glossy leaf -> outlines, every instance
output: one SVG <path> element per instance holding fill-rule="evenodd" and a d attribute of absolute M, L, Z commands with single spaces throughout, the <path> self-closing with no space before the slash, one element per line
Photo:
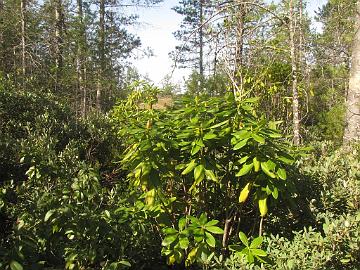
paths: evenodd
<path fill-rule="evenodd" d="M 264 144 L 265 142 L 265 138 L 257 134 L 252 134 L 251 137 L 256 141 L 261 144 Z"/>
<path fill-rule="evenodd" d="M 261 217 L 263 217 L 267 214 L 268 210 L 267 205 L 267 197 L 263 198 L 262 198 L 258 200 L 259 212 L 260 210 Z"/>
<path fill-rule="evenodd" d="M 224 233 L 223 229 L 219 228 L 221 227 L 213 226 L 206 226 L 206 228 L 205 226 L 206 230 L 212 233 L 217 234 L 222 234 Z"/>
<path fill-rule="evenodd" d="M 213 226 L 218 224 L 220 222 L 217 220 L 211 220 L 204 225 L 206 226 Z"/>
<path fill-rule="evenodd" d="M 260 170 L 260 162 L 257 157 L 254 157 L 253 160 L 254 167 L 254 171 L 257 172 Z"/>
<path fill-rule="evenodd" d="M 244 164 L 240 170 L 236 175 L 238 177 L 243 176 L 249 173 L 250 171 L 254 166 L 254 164 L 252 163 L 248 164 Z"/>
<path fill-rule="evenodd" d="M 286 180 L 287 177 L 286 170 L 282 168 L 278 168 L 277 172 L 277 176 L 278 175 L 280 179 L 285 180 Z"/>
<path fill-rule="evenodd" d="M 171 244 L 177 239 L 178 235 L 176 234 L 172 235 L 166 236 L 162 242 L 162 246 L 169 246 Z"/>
<path fill-rule="evenodd" d="M 267 253 L 264 251 L 260 249 L 254 249 L 250 251 L 252 252 L 252 254 L 256 256 L 264 257 L 267 256 Z"/>
<path fill-rule="evenodd" d="M 245 246 L 249 246 L 248 238 L 247 237 L 244 233 L 240 231 L 239 234 L 239 238 L 241 241 Z"/>
<path fill-rule="evenodd" d="M 270 170 L 267 163 L 265 162 L 261 162 L 261 168 L 264 173 L 272 178 L 276 178 L 276 175 L 272 172 Z"/>
<path fill-rule="evenodd" d="M 219 182 L 215 174 L 212 170 L 209 170 L 205 169 L 205 175 L 211 179 L 213 181 L 218 183 Z"/>
<path fill-rule="evenodd" d="M 194 170 L 194 169 L 197 165 L 195 161 L 196 160 L 192 160 L 187 166 L 183 172 L 182 171 L 182 175 L 185 175 L 189 173 Z"/>
<path fill-rule="evenodd" d="M 263 240 L 263 239 L 261 236 L 256 238 L 251 242 L 250 248 L 257 248 L 262 244 Z"/>
<path fill-rule="evenodd" d="M 55 212 L 55 210 L 50 210 L 45 214 L 44 221 L 47 222 L 50 218 Z"/>
<path fill-rule="evenodd" d="M 248 197 L 249 193 L 251 189 L 251 183 L 249 183 L 251 182 L 247 183 L 245 187 L 241 190 L 239 198 L 239 202 L 241 203 L 245 202 Z"/>
<path fill-rule="evenodd" d="M 245 146 L 246 146 L 248 139 L 243 139 L 245 140 L 242 140 L 236 144 L 233 148 L 233 150 L 238 150 L 244 147 Z"/>
<path fill-rule="evenodd" d="M 206 133 L 203 138 L 205 140 L 209 140 L 214 139 L 218 136 L 216 134 L 212 133 Z"/>
<path fill-rule="evenodd" d="M 201 178 L 205 177 L 204 176 L 204 166 L 200 164 L 201 165 L 196 166 L 194 170 L 194 178 L 196 182 Z"/>
<path fill-rule="evenodd" d="M 23 266 L 18 262 L 14 260 L 10 262 L 10 266 L 11 270 L 23 270 Z"/>
<path fill-rule="evenodd" d="M 205 232 L 205 239 L 207 244 L 212 247 L 215 247 L 216 241 L 214 237 L 212 236 L 213 235 L 207 232 Z"/>
<path fill-rule="evenodd" d="M 179 241 L 180 248 L 185 249 L 187 249 L 189 245 L 189 239 L 186 237 L 181 237 L 180 236 Z"/>

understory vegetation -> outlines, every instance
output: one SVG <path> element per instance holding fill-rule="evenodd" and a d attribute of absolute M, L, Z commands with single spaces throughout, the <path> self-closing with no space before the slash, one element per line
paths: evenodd
<path fill-rule="evenodd" d="M 0 270 L 185 270 L 360 270 L 360 0 L 165 0 L 0 0 Z M 150 39 L 154 51 L 143 42 Z M 167 62 L 162 56 L 168 52 Z"/>
<path fill-rule="evenodd" d="M 148 85 L 131 92 L 127 99 L 120 101 L 107 115 L 94 113 L 83 119 L 73 117 L 70 109 L 50 94 L 30 93 L 7 89 L 5 85 L 0 91 L 1 138 L 0 159 L 1 185 L 0 202 L 1 224 L 0 269 L 216 269 L 359 269 L 360 265 L 360 147 L 336 147 L 330 142 L 313 142 L 311 148 L 294 148 L 276 127 L 281 123 L 268 121 L 259 112 L 259 101 L 255 98 L 240 100 L 231 93 L 220 97 L 190 96 L 174 97 L 173 105 L 166 109 L 154 109 L 158 94 L 157 89 Z"/>

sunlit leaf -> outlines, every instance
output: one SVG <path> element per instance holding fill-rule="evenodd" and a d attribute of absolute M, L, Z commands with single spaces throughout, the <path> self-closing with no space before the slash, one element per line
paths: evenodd
<path fill-rule="evenodd" d="M 248 238 L 247 237 L 244 233 L 240 231 L 239 234 L 239 238 L 241 241 L 245 246 L 249 246 Z"/>
<path fill-rule="evenodd" d="M 254 164 L 252 163 L 248 164 L 244 164 L 240 170 L 236 175 L 238 177 L 243 176 L 249 173 L 250 171 L 254 166 Z"/>

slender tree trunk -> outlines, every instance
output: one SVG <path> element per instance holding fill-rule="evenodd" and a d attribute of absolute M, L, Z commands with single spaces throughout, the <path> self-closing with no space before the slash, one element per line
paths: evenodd
<path fill-rule="evenodd" d="M 360 0 L 357 1 L 356 29 L 356 33 L 354 38 L 352 50 L 351 67 L 350 72 L 349 85 L 346 102 L 346 107 L 345 126 L 344 136 L 343 140 L 345 145 L 352 141 L 360 141 Z"/>
<path fill-rule="evenodd" d="M 99 22 L 99 52 L 100 70 L 98 73 L 97 91 L 96 94 L 96 106 L 99 111 L 101 111 L 101 102 L 103 87 L 103 83 L 106 65 L 105 60 L 105 0 L 100 0 L 100 7 L 99 11 L 100 15 Z"/>
<path fill-rule="evenodd" d="M 26 28 L 26 0 L 21 0 L 20 6 L 21 12 L 21 46 L 22 52 L 21 56 L 22 62 L 21 61 L 22 72 L 22 76 L 23 88 L 25 88 L 26 72 Z"/>
<path fill-rule="evenodd" d="M 241 69 L 243 62 L 243 53 L 244 33 L 244 16 L 245 14 L 244 9 L 244 5 L 242 4 L 242 0 L 237 0 L 238 6 L 238 10 L 236 16 L 236 38 L 235 67 L 236 73 L 239 73 Z"/>
<path fill-rule="evenodd" d="M 236 39 L 235 58 L 234 77 L 235 75 L 234 81 L 236 82 L 237 86 L 236 88 L 242 91 L 242 72 L 243 60 L 244 38 L 244 27 L 245 11 L 245 7 L 243 3 L 243 0 L 237 0 L 237 4 L 238 4 L 237 8 L 236 17 Z"/>
<path fill-rule="evenodd" d="M 292 78 L 292 91 L 293 99 L 292 103 L 293 111 L 293 142 L 296 146 L 300 144 L 300 128 L 299 109 L 298 86 L 298 82 L 296 56 L 295 32 L 296 31 L 295 26 L 295 22 L 294 7 L 293 0 L 290 0 L 289 5 L 289 14 L 290 46 L 291 56 Z"/>
<path fill-rule="evenodd" d="M 3 53 L 4 45 L 4 40 L 3 31 L 4 30 L 0 29 L 0 71 L 4 72 L 3 71 L 5 70 L 5 66 L 6 66 L 4 62 L 4 51 Z M 0 0 L 0 23 L 2 26 L 3 22 L 3 11 L 4 5 L 3 0 Z"/>
<path fill-rule="evenodd" d="M 60 81 L 61 73 L 63 65 L 63 54 L 62 50 L 63 40 L 64 18 L 63 7 L 62 0 L 55 0 L 55 58 L 56 76 L 55 87 L 55 91 L 58 91 L 60 85 Z"/>
<path fill-rule="evenodd" d="M 86 117 L 87 109 L 87 91 L 85 79 L 85 74 L 86 70 L 84 60 L 85 50 L 87 41 L 86 40 L 86 35 L 84 22 L 83 17 L 83 0 L 77 0 L 77 7 L 79 26 L 79 39 L 77 51 L 77 69 L 78 85 L 78 89 L 81 96 L 81 113 L 83 117 Z"/>
<path fill-rule="evenodd" d="M 203 63 L 204 57 L 204 50 L 203 52 L 204 46 L 204 32 L 203 28 L 204 18 L 204 0 L 200 0 L 200 20 L 199 39 L 199 65 L 200 83 L 200 89 L 198 90 L 202 91 L 203 86 L 204 70 L 204 61 Z"/>

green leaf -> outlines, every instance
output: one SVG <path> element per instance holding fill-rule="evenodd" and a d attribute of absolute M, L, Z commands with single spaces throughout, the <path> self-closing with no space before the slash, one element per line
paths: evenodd
<path fill-rule="evenodd" d="M 185 249 L 187 249 L 189 245 L 189 239 L 186 237 L 181 237 L 180 236 L 179 241 L 180 248 Z"/>
<path fill-rule="evenodd" d="M 257 248 L 262 244 L 263 240 L 263 239 L 261 236 L 256 238 L 251 242 L 250 248 Z"/>
<path fill-rule="evenodd" d="M 217 137 L 217 135 L 213 133 L 206 133 L 203 138 L 205 140 L 209 140 L 213 139 Z"/>
<path fill-rule="evenodd" d="M 127 261 L 121 260 L 123 261 L 119 261 L 119 264 L 121 264 L 128 267 L 131 267 L 131 264 Z"/>
<path fill-rule="evenodd" d="M 286 156 L 281 156 L 277 157 L 277 159 L 288 165 L 292 165 L 294 162 L 293 158 L 289 156 L 285 157 Z"/>
<path fill-rule="evenodd" d="M 202 146 L 197 145 L 199 144 L 194 144 L 191 151 L 191 155 L 194 155 L 199 152 L 202 147 Z"/>
<path fill-rule="evenodd" d="M 274 199 L 278 199 L 278 190 L 275 186 L 272 192 L 272 195 Z"/>
<path fill-rule="evenodd" d="M 239 234 L 239 238 L 244 245 L 248 247 L 249 245 L 248 239 L 247 239 L 246 235 L 242 232 L 240 230 Z"/>
<path fill-rule="evenodd" d="M 248 139 L 250 137 L 251 133 L 249 131 L 242 129 L 244 130 L 241 130 L 237 132 L 236 131 L 233 135 L 236 139 L 241 140 Z"/>
<path fill-rule="evenodd" d="M 190 186 L 189 192 L 192 192 L 201 182 L 204 178 L 205 177 L 204 172 L 204 170 L 201 172 L 198 171 L 196 172 L 195 173 L 197 166 L 194 171 L 194 178 L 195 176 L 195 175 L 199 177 L 197 178 L 196 178 L 194 182 L 191 187 Z"/>
<path fill-rule="evenodd" d="M 256 141 L 261 144 L 264 144 L 265 143 L 265 139 L 261 136 L 257 134 L 252 134 L 251 137 Z"/>
<path fill-rule="evenodd" d="M 236 175 L 238 177 L 243 176 L 249 173 L 250 171 L 254 166 L 254 164 L 252 163 L 248 164 L 244 164 L 242 168 L 240 170 Z"/>
<path fill-rule="evenodd" d="M 205 236 L 206 242 L 209 246 L 214 247 L 215 247 L 216 242 L 215 238 L 210 234 L 211 233 L 205 232 Z"/>
<path fill-rule="evenodd" d="M 242 157 L 239 161 L 240 164 L 242 164 L 246 162 L 248 160 L 249 156 L 244 156 L 246 157 Z"/>
<path fill-rule="evenodd" d="M 215 174 L 212 170 L 209 170 L 205 169 L 205 175 L 211 179 L 213 181 L 217 183 L 219 182 Z"/>
<path fill-rule="evenodd" d="M 10 262 L 10 266 L 11 270 L 23 270 L 23 266 L 18 262 L 14 260 Z"/>
<path fill-rule="evenodd" d="M 185 175 L 191 172 L 196 166 L 197 165 L 195 161 L 197 160 L 192 160 L 187 166 L 183 172 L 182 171 L 182 175 Z"/>
<path fill-rule="evenodd" d="M 207 226 L 213 226 L 219 223 L 219 221 L 217 220 L 212 220 L 208 222 L 204 225 Z"/>
<path fill-rule="evenodd" d="M 162 246 L 168 246 L 176 240 L 178 236 L 179 235 L 176 234 L 172 235 L 166 236 L 162 242 Z"/>
<path fill-rule="evenodd" d="M 185 230 L 184 229 L 186 225 L 186 218 L 183 217 L 179 219 L 178 223 L 179 231 Z"/>
<path fill-rule="evenodd" d="M 190 251 L 188 255 L 185 263 L 187 267 L 194 263 L 195 261 L 198 249 L 198 247 L 193 248 L 191 251 Z"/>
<path fill-rule="evenodd" d="M 228 123 L 229 121 L 230 120 L 226 120 L 222 122 L 214 125 L 209 128 L 211 129 L 216 128 L 224 125 Z"/>
<path fill-rule="evenodd" d="M 282 168 L 278 168 L 277 173 L 280 179 L 285 180 L 286 180 L 287 177 L 286 170 Z"/>
<path fill-rule="evenodd" d="M 204 178 L 204 166 L 200 164 L 200 166 L 199 164 L 196 168 L 195 166 L 194 173 L 194 178 L 197 183 L 200 178 Z"/>
<path fill-rule="evenodd" d="M 247 256 L 247 260 L 249 264 L 255 263 L 254 262 L 254 257 L 251 253 L 250 251 Z"/>
<path fill-rule="evenodd" d="M 163 232 L 167 235 L 173 235 L 178 233 L 178 231 L 176 229 L 168 227 L 168 228 L 163 229 Z"/>
<path fill-rule="evenodd" d="M 267 197 L 265 197 L 260 199 L 259 198 L 258 203 L 259 209 L 261 216 L 262 217 L 263 217 L 267 214 L 268 210 L 267 203 Z"/>
<path fill-rule="evenodd" d="M 210 232 L 216 234 L 222 234 L 224 233 L 223 229 L 219 228 L 221 227 L 213 226 L 206 226 L 205 229 Z"/>
<path fill-rule="evenodd" d="M 252 252 L 251 253 L 256 256 L 264 257 L 267 256 L 267 253 L 264 251 L 260 249 L 254 249 L 250 251 Z"/>
<path fill-rule="evenodd" d="M 199 224 L 201 225 L 205 225 L 207 222 L 207 217 L 206 213 L 202 213 L 199 218 Z"/>
<path fill-rule="evenodd" d="M 247 143 L 248 139 L 243 139 L 245 140 L 242 140 L 236 144 L 233 148 L 233 150 L 238 150 L 244 147 Z"/>
<path fill-rule="evenodd" d="M 203 230 L 198 228 L 199 229 L 195 229 L 193 232 L 194 240 L 198 243 L 202 241 L 203 241 L 204 237 L 204 233 Z"/>
<path fill-rule="evenodd" d="M 270 170 L 267 163 L 265 162 L 261 162 L 261 168 L 263 172 L 272 178 L 276 178 L 276 175 L 272 172 Z"/>
<path fill-rule="evenodd" d="M 50 218 L 55 212 L 55 210 L 49 210 L 45 215 L 44 221 L 47 222 Z"/>
<path fill-rule="evenodd" d="M 254 171 L 257 172 L 260 170 L 260 162 L 257 157 L 254 157 L 253 160 L 254 167 Z"/>

